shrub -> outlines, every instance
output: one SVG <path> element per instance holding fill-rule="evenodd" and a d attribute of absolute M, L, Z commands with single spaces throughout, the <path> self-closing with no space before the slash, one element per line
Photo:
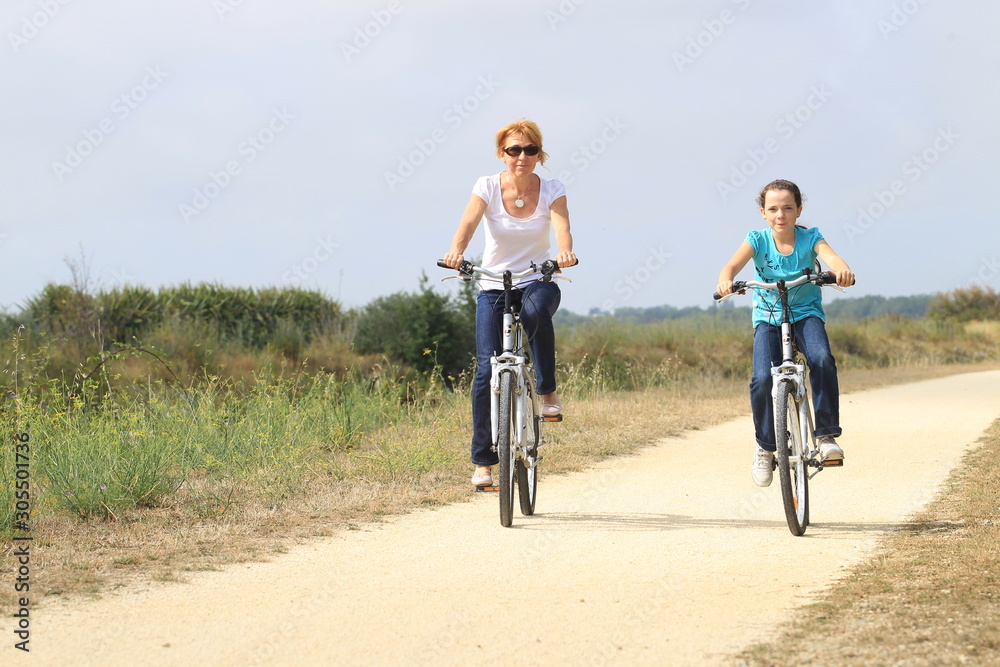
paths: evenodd
<path fill-rule="evenodd" d="M 456 377 L 469 366 L 475 351 L 475 304 L 467 294 L 453 298 L 434 292 L 428 285 L 428 280 L 425 274 L 421 279 L 419 292 L 411 293 L 401 292 L 377 299 L 362 309 L 357 318 L 354 342 L 356 351 L 362 354 L 380 353 L 397 362 L 406 364 L 424 373 L 431 372 L 438 365 L 446 377 Z"/>
<path fill-rule="evenodd" d="M 957 289 L 937 297 L 930 305 L 928 309 L 928 315 L 933 319 L 940 321 L 952 321 L 961 322 L 991 320 L 1000 320 L 1000 294 L 991 288 L 977 285 L 969 288 Z"/>

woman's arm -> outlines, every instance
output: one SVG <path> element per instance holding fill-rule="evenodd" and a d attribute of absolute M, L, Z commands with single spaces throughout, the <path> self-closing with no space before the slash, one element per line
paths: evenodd
<path fill-rule="evenodd" d="M 835 252 L 825 239 L 821 239 L 815 246 L 815 250 L 820 259 L 826 264 L 835 275 L 837 279 L 837 286 L 846 287 L 853 285 L 855 280 L 855 276 L 846 262 Z"/>
<path fill-rule="evenodd" d="M 576 264 L 577 258 L 573 251 L 573 241 L 570 226 L 568 207 L 566 196 L 561 196 L 550 206 L 551 220 L 559 253 L 553 259 L 562 267 L 567 267 Z"/>
<path fill-rule="evenodd" d="M 482 219 L 487 207 L 487 203 L 477 195 L 473 194 L 463 214 L 456 232 L 452 240 L 450 250 L 442 259 L 449 267 L 457 269 L 464 260 L 463 254 L 471 241 Z"/>
<path fill-rule="evenodd" d="M 733 280 L 751 259 L 754 253 L 753 247 L 747 241 L 743 241 L 736 252 L 720 272 L 718 280 L 717 291 L 720 296 L 724 296 L 732 292 L 732 284 Z"/>

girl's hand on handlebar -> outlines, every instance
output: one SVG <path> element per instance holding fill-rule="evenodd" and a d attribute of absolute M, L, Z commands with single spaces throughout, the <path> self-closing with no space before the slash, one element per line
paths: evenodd
<path fill-rule="evenodd" d="M 840 287 L 849 287 L 855 285 L 855 274 L 849 270 L 839 271 L 833 272 L 836 278 L 836 284 Z"/>
<path fill-rule="evenodd" d="M 720 282 L 717 286 L 717 292 L 720 297 L 724 297 L 732 293 L 733 281 L 726 281 Z"/>
<path fill-rule="evenodd" d="M 450 252 L 445 254 L 442 260 L 449 267 L 458 270 L 464 259 L 463 253 L 458 252 Z"/>

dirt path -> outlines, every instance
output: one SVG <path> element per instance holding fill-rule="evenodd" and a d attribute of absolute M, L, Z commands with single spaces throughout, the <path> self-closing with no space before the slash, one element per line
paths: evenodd
<path fill-rule="evenodd" d="M 500 664 L 718 664 L 738 649 L 768 639 L 772 625 L 871 553 L 879 537 L 928 501 L 964 451 L 1000 413 L 1000 371 L 989 371 L 843 396 L 847 466 L 822 472 L 812 485 L 812 523 L 805 538 L 794 538 L 785 526 L 777 484 L 761 490 L 751 484 L 749 418 L 664 441 L 637 456 L 611 461 L 587 472 L 541 480 L 536 517 L 515 516 L 513 529 L 499 527 L 495 494 L 482 494 L 471 502 L 412 514 L 296 548 L 272 562 L 192 575 L 186 584 L 158 584 L 150 590 L 109 595 L 102 600 L 33 610 L 31 656 L 14 655 L 10 619 L 2 619 L 1 663 L 34 665 L 465 664 L 492 660 Z M 800 563 L 794 571 L 777 563 Z"/>

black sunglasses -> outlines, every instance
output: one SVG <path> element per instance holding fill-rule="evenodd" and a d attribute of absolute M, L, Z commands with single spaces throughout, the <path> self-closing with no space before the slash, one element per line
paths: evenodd
<path fill-rule="evenodd" d="M 515 157 L 519 156 L 522 151 L 528 156 L 534 156 L 538 154 L 540 149 L 537 145 L 532 144 L 523 147 L 519 145 L 516 145 L 502 149 L 508 156 Z"/>

